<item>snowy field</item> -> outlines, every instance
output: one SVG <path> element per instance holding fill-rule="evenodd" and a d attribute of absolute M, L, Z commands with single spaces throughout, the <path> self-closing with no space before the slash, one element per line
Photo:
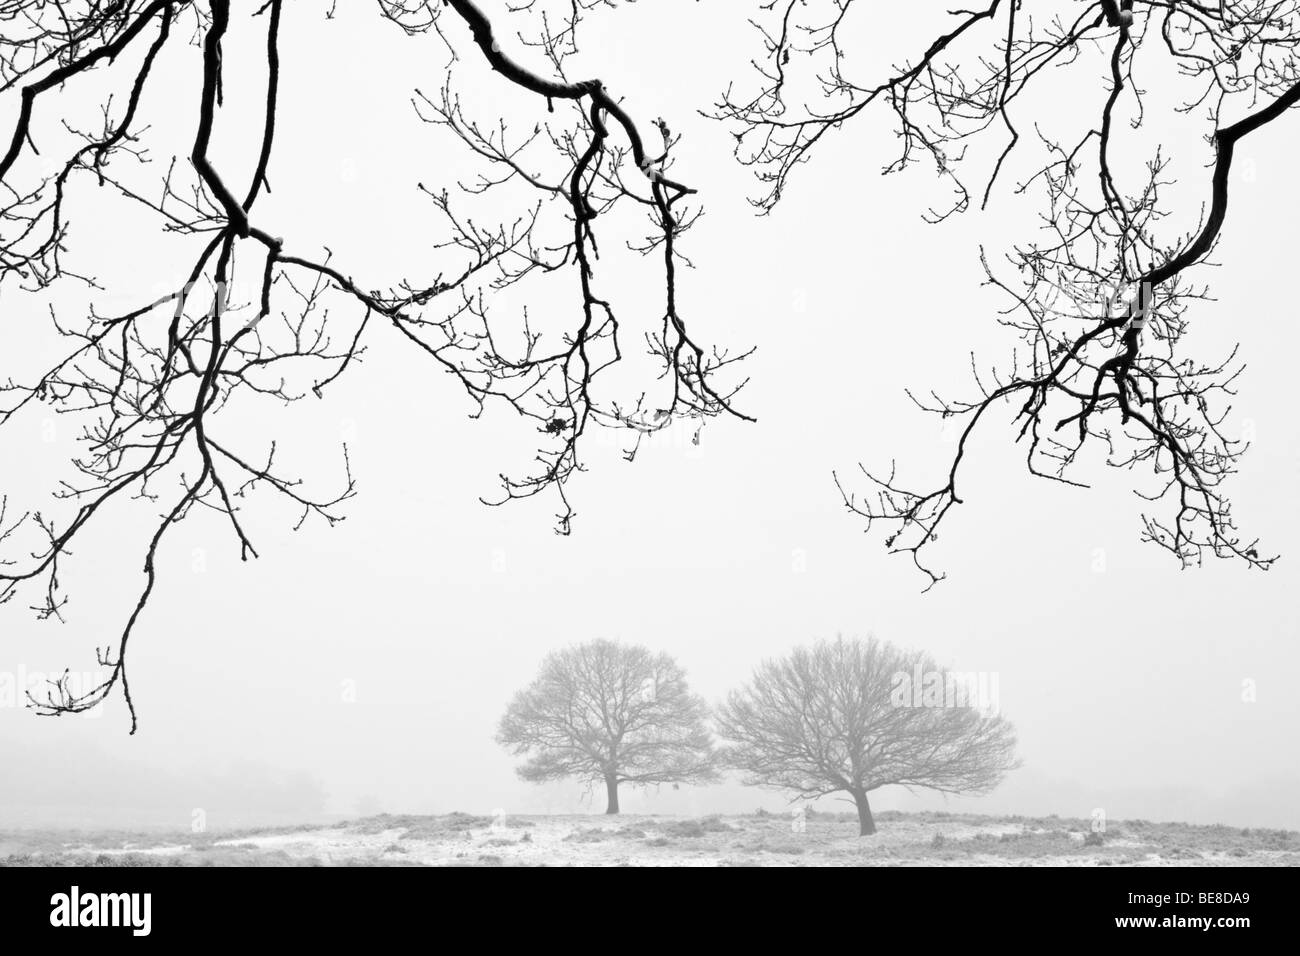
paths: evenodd
<path fill-rule="evenodd" d="M 859 838 L 855 816 L 812 812 L 802 821 L 783 814 L 760 814 L 695 818 L 630 815 L 611 817 L 600 815 L 495 817 L 457 813 L 439 816 L 377 816 L 330 826 L 306 826 L 195 835 L 60 832 L 35 830 L 0 832 L 0 865 L 205 866 L 242 865 L 589 866 L 837 866 L 930 865 L 953 866 L 1300 865 L 1300 832 L 1133 821 L 1110 821 L 1103 834 L 1092 834 L 1089 820 L 1054 818 L 993 817 L 942 813 L 879 813 L 877 835 Z"/>

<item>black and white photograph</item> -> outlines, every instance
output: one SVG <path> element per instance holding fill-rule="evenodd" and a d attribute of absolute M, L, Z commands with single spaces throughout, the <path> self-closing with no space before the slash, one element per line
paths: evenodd
<path fill-rule="evenodd" d="M 307 939 L 283 916 L 309 895 L 329 908 L 464 892 L 539 903 L 555 887 L 430 872 L 449 869 L 871 868 L 832 908 L 939 914 L 953 897 L 1011 941 L 1050 931 L 1236 944 L 1281 922 L 1281 870 L 1300 863 L 1300 416 L 1296 412 L 1300 0 L 911 0 L 0 0 L 0 918 L 8 930 L 86 945 L 227 929 L 243 940 Z M 583 891 L 647 904 L 671 885 L 647 882 Z M 247 898 L 199 912 L 187 887 Z M 796 878 L 767 892 L 822 891 Z"/>

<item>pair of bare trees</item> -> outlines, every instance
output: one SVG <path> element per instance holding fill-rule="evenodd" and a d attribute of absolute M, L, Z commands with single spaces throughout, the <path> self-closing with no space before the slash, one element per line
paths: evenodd
<path fill-rule="evenodd" d="M 671 125 L 633 116 L 600 80 L 569 75 L 586 15 L 616 0 L 533 0 L 512 12 L 533 24 L 530 34 L 499 28 L 507 6 L 472 0 L 380 0 L 371 11 L 428 48 L 451 51 L 451 64 L 414 101 L 419 118 L 456 135 L 484 169 L 458 192 L 417 187 L 446 234 L 429 274 L 398 278 L 361 275 L 329 253 L 330 235 L 307 235 L 263 211 L 272 185 L 292 193 L 293 173 L 275 165 L 282 75 L 324 66 L 281 59 L 282 36 L 335 7 L 273 0 L 239 7 L 226 0 L 0 0 L 0 229 L 0 289 L 6 323 L 46 313 L 67 347 L 35 375 L 0 374 L 0 428 L 43 408 L 79 422 L 80 443 L 45 504 L 0 503 L 0 604 L 27 590 L 38 618 L 59 619 L 67 602 L 60 573 L 101 515 L 134 499 L 157 503 L 136 604 L 99 653 L 104 681 L 83 694 L 57 682 L 34 703 L 42 714 L 82 713 L 120 691 L 136 727 L 126 653 L 158 582 L 162 544 L 193 514 L 218 515 L 245 561 L 258 552 L 241 510 L 256 496 L 281 500 L 303 521 L 337 522 L 356 487 L 347 455 L 333 491 L 281 468 L 275 444 L 254 445 L 234 423 L 236 413 L 319 395 L 358 364 L 381 326 L 457 384 L 474 416 L 502 407 L 533 423 L 539 436 L 533 471 L 504 478 L 494 504 L 551 491 L 559 496 L 558 530 L 570 530 L 569 480 L 583 468 L 583 438 L 598 427 L 624 430 L 632 443 L 681 419 L 747 418 L 735 405 L 738 354 L 703 344 L 677 291 L 683 236 L 695 220 L 694 190 L 673 173 Z M 988 282 L 1008 297 L 1001 321 L 1015 347 L 1006 362 L 980 369 L 970 398 L 915 397 L 921 408 L 960 422 L 960 438 L 944 475 L 930 486 L 905 483 L 893 468 L 835 477 L 848 509 L 891 528 L 885 544 L 938 580 L 925 555 L 956 504 L 970 435 L 1009 402 L 1030 471 L 1067 484 L 1082 485 L 1080 453 L 1096 444 L 1116 467 L 1152 477 L 1134 489 L 1151 504 L 1141 534 L 1186 565 L 1219 555 L 1265 570 L 1275 559 L 1237 531 L 1224 487 L 1247 447 L 1225 425 L 1242 362 L 1189 356 L 1183 341 L 1204 289 L 1193 281 L 1224 230 L 1240 144 L 1300 103 L 1300 0 L 998 0 L 946 15 L 931 38 L 888 68 L 848 52 L 878 24 L 864 0 L 756 0 L 736 14 L 761 30 L 757 74 L 727 90 L 711 112 L 736 132 L 739 159 L 757 173 L 761 213 L 791 194 L 792 176 L 843 127 L 879 109 L 890 114 L 902 148 L 887 173 L 925 162 L 953 192 L 933 220 L 1016 197 L 1038 211 L 1043 230 L 1002 255 L 982 254 Z M 108 209 L 150 216 L 181 271 L 147 276 L 157 260 L 142 256 L 137 274 L 166 284 L 160 295 L 100 284 L 95 241 L 119 220 Z M 599 233 L 642 251 L 662 290 L 650 315 L 624 310 L 598 276 Z M 472 55 L 495 71 L 484 100 L 511 96 L 536 119 L 521 135 L 463 105 L 455 64 Z M 546 328 L 499 314 L 503 292 L 563 281 L 572 304 Z M 230 115 L 222 94 L 233 67 L 258 60 L 263 109 L 256 117 Z M 623 359 L 631 325 L 639 331 L 659 374 L 619 391 L 608 371 Z M 1151 138 L 1187 121 L 1200 125 L 1207 147 L 1172 157 Z M 519 214 L 492 224 L 466 210 L 481 193 L 505 194 Z M 159 87 L 189 91 L 181 116 L 163 104 Z M 1054 109 L 1059 94 L 1083 99 L 1082 109 Z M 1179 178 L 1195 184 L 1191 200 L 1173 186 Z M 69 288 L 90 305 L 59 304 Z M 256 50 L 236 43 L 256 26 Z"/>
<path fill-rule="evenodd" d="M 549 655 L 534 682 L 515 696 L 501 722 L 496 739 L 516 755 L 527 757 L 517 772 L 524 781 L 541 782 L 573 778 L 607 790 L 607 814 L 619 813 L 619 785 L 700 784 L 716 781 L 723 770 L 738 770 L 748 784 L 786 791 L 805 801 L 842 792 L 855 802 L 862 836 L 877 832 L 868 794 L 884 786 L 899 786 L 955 794 L 988 792 L 1016 765 L 1013 727 L 921 652 L 908 652 L 873 638 L 818 643 L 758 666 L 748 684 L 732 692 L 713 714 L 723 746 L 715 747 L 705 701 L 690 692 L 681 666 L 667 655 L 599 639 Z M 917 680 L 938 683 L 941 692 L 923 697 Z"/>

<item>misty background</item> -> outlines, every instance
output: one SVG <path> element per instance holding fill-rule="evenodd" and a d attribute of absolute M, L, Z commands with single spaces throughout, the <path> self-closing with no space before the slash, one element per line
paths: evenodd
<path fill-rule="evenodd" d="M 680 275 L 681 313 L 701 342 L 758 347 L 739 406 L 759 422 L 712 421 L 695 444 L 685 425 L 645 444 L 633 465 L 622 461 L 623 435 L 593 436 L 570 494 L 577 512 L 571 537 L 553 534 L 557 503 L 547 496 L 490 509 L 499 472 L 527 464 L 536 435 L 504 411 L 470 422 L 464 393 L 388 328 L 371 329 L 367 354 L 322 399 L 224 412 L 226 434 L 243 414 L 250 447 L 271 436 L 319 489 L 341 482 L 339 442 L 347 440 L 359 489 L 341 526 L 291 529 L 298 515 L 262 495 L 242 512 L 263 557 L 244 565 L 221 517 L 199 515 L 168 533 L 156 594 L 132 642 L 131 683 L 142 725 L 134 738 L 119 698 L 95 716 L 42 720 L 0 692 L 0 825 L 189 826 L 196 808 L 216 827 L 393 812 L 600 812 L 602 799 L 576 783 L 525 785 L 492 735 L 506 704 L 552 649 L 601 636 L 672 653 L 711 703 L 745 679 L 760 660 L 817 638 L 870 634 L 927 652 L 954 670 L 997 673 L 1000 709 L 1017 727 L 1023 766 L 989 797 L 952 799 L 885 789 L 872 798 L 877 811 L 918 809 L 1125 818 L 1299 828 L 1300 641 L 1299 425 L 1291 392 L 1297 329 L 1293 290 L 1296 115 L 1247 138 L 1215 267 L 1197 270 L 1218 300 L 1194 307 L 1186 352 L 1215 359 L 1240 339 L 1248 366 L 1225 432 L 1256 437 L 1229 492 L 1238 526 L 1284 558 L 1266 575 L 1224 562 L 1189 571 L 1139 539 L 1142 475 L 1091 467 L 1089 492 L 1031 478 L 1005 415 L 985 422 L 967 456 L 963 499 L 931 556 L 950 577 L 923 596 L 924 578 L 844 510 L 831 476 L 895 459 L 911 485 L 929 484 L 946 465 L 953 437 L 906 399 L 904 387 L 970 395 L 970 350 L 985 368 L 1013 344 L 993 320 L 1006 300 L 980 285 L 979 244 L 995 253 L 1020 238 L 1032 212 L 1003 189 L 990 210 L 929 227 L 920 215 L 945 194 L 927 168 L 881 179 L 896 146 L 888 116 L 877 110 L 828 139 L 769 219 L 752 215 L 753 178 L 733 161 L 731 132 L 699 115 L 760 51 L 743 4 L 658 0 L 589 15 L 572 75 L 601 77 L 641 123 L 662 115 L 679 134 L 675 177 L 699 189 L 706 214 L 682 245 L 697 267 Z M 414 184 L 451 186 L 475 168 L 462 145 L 419 122 L 410 105 L 411 88 L 437 89 L 448 53 L 435 36 L 407 37 L 365 5 L 292 3 L 282 29 L 283 88 L 270 185 L 256 218 L 308 253 L 327 245 L 367 287 L 440 270 L 428 246 L 442 235 Z M 146 510 L 107 515 L 66 566 L 67 624 L 35 622 L 22 596 L 0 609 L 0 676 L 87 669 L 136 601 Z M 46 471 L 72 450 L 75 428 L 37 408 L 0 431 L 0 486 L 18 509 L 45 505 Z M 136 283 L 139 296 L 169 279 L 148 256 L 150 218 L 139 218 L 140 244 L 121 240 L 122 222 L 81 213 L 70 252 Z M 473 115 L 538 118 L 545 105 L 491 74 L 449 16 L 456 86 Z M 624 793 L 624 812 L 695 813 L 780 809 L 785 796 L 730 784 Z M 941 3 L 881 11 L 876 37 L 855 62 L 866 79 L 922 44 Z M 248 56 L 248 88 L 228 89 L 217 141 L 257 133 L 260 23 L 237 15 L 226 56 Z M 43 302 L 0 289 L 0 375 L 19 375 L 49 321 Z M 658 320 L 661 296 L 653 271 L 613 255 L 597 274 L 632 327 Z M 1192 151 L 1175 171 L 1198 210 L 1208 149 L 1189 119 L 1150 119 Z M 147 107 L 192 124 L 199 85 L 194 50 Z M 503 36 L 534 27 L 526 15 L 505 20 L 502 0 L 481 0 Z M 332 307 L 349 330 L 358 310 L 340 297 Z M 573 308 L 571 295 L 531 302 L 532 309 Z M 620 245 L 627 231 L 605 226 L 605 246 Z M 1081 104 L 1105 93 L 1078 89 Z"/>

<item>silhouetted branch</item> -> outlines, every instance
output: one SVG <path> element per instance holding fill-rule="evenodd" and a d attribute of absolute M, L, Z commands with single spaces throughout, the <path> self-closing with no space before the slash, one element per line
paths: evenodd
<path fill-rule="evenodd" d="M 870 29 L 869 10 L 854 0 L 772 0 L 759 23 L 764 49 L 758 92 L 744 98 L 729 90 L 714 113 L 735 126 L 740 160 L 755 169 L 764 190 L 755 201 L 762 213 L 771 210 L 815 145 L 878 102 L 891 109 L 902 146 L 887 174 L 927 157 L 954 192 L 954 202 L 927 215 L 935 222 L 969 207 L 971 192 L 959 174 L 976 139 L 999 132 L 1004 141 L 988 169 L 982 192 L 985 205 L 1002 189 L 1012 160 L 1036 140 L 1039 153 L 1015 191 L 1038 202 L 1045 237 L 1017 247 L 1006 258 L 1016 277 L 1004 280 L 983 256 L 987 282 L 1007 295 L 1010 305 L 1000 320 L 1021 342 L 1004 366 L 976 373 L 976 393 L 971 399 L 913 398 L 922 409 L 960 422 L 958 442 L 941 484 L 917 487 L 900 483 L 895 474 L 860 468 L 866 491 L 836 475 L 845 505 L 868 521 L 889 524 L 888 548 L 910 555 L 932 584 L 943 578 L 922 559 L 959 497 L 959 478 L 971 434 L 992 409 L 1012 401 L 1030 472 L 1072 485 L 1080 452 L 1090 440 L 1100 445 L 1115 468 L 1150 470 L 1155 482 L 1137 494 L 1166 506 L 1164 517 L 1143 516 L 1143 538 L 1173 553 L 1183 566 L 1200 563 L 1206 555 L 1236 558 L 1264 570 L 1275 560 L 1239 534 L 1220 484 L 1234 473 L 1247 444 L 1224 433 L 1223 425 L 1241 366 L 1235 348 L 1225 360 L 1203 363 L 1179 354 L 1189 305 L 1206 294 L 1189 283 L 1188 272 L 1211 252 L 1224 226 L 1236 146 L 1243 137 L 1280 118 L 1300 100 L 1300 6 L 1292 0 L 1237 0 L 1233 2 L 1059 2 L 1033 6 L 996 0 L 976 10 L 951 13 L 953 27 L 879 82 L 855 77 L 842 43 L 855 30 Z M 1186 92 L 1178 123 L 1203 113 L 1214 154 L 1202 222 L 1187 235 L 1169 235 L 1162 222 L 1171 214 L 1169 160 L 1161 149 L 1134 169 L 1123 126 L 1135 131 L 1155 121 L 1132 71 L 1141 50 L 1148 75 L 1163 69 L 1159 82 Z M 1078 96 L 1081 89 L 1093 105 L 1061 117 L 1035 116 L 1031 96 Z M 1073 129 L 1064 139 L 1043 129 L 1063 124 Z"/>
<path fill-rule="evenodd" d="M 291 8 L 276 0 L 233 13 L 262 24 L 266 72 L 264 113 L 252 119 L 246 182 L 217 160 L 224 85 L 232 69 L 247 69 L 245 51 L 230 52 L 230 0 L 54 3 L 0 1 L 0 92 L 17 98 L 17 117 L 0 166 L 0 282 L 7 299 L 73 283 L 101 293 L 97 278 L 68 261 L 67 242 L 74 216 L 69 181 L 80 175 L 154 217 L 165 239 L 184 243 L 188 275 L 167 292 L 110 315 L 52 310 L 52 323 L 69 348 L 34 381 L 0 384 L 0 427 L 39 404 L 83 423 L 76 483 L 65 483 L 51 496 L 76 508 L 69 518 L 46 518 L 39 509 L 0 529 L 0 541 L 22 556 L 0 561 L 0 603 L 25 585 L 44 586 L 38 616 L 57 619 L 66 601 L 59 588 L 59 566 L 96 514 L 129 498 L 163 503 L 143 560 L 144 586 L 126 624 L 99 658 L 105 681 L 84 695 L 57 681 L 33 703 L 42 714 L 78 713 L 100 704 L 119 687 L 137 726 L 126 670 L 128 644 L 156 586 L 160 547 L 169 530 L 199 508 L 221 514 L 246 561 L 258 553 L 240 510 L 252 493 L 265 490 L 291 507 L 300 526 L 311 517 L 335 524 L 356 487 L 345 445 L 340 487 L 320 494 L 278 465 L 276 447 L 253 449 L 221 412 L 233 403 L 267 398 L 282 406 L 322 392 L 362 360 L 372 327 L 384 322 L 459 383 L 477 415 L 499 405 L 537 423 L 536 469 L 520 477 L 503 477 L 502 501 L 555 490 L 561 503 L 559 530 L 567 534 L 572 516 L 566 481 L 581 468 L 581 440 L 593 425 L 626 430 L 631 443 L 680 419 L 745 418 L 730 404 L 743 382 L 719 385 L 719 372 L 746 356 L 707 349 L 687 327 L 677 294 L 678 242 L 697 214 L 685 206 L 694 190 L 670 177 L 673 138 L 665 121 L 640 126 L 599 80 L 567 81 L 563 61 L 575 52 L 579 18 L 604 0 L 567 1 L 560 25 L 545 17 L 541 40 L 519 45 L 548 68 L 538 73 L 502 50 L 487 16 L 474 2 L 379 3 L 379 14 L 417 39 L 432 30 L 451 48 L 484 56 L 500 82 L 483 94 L 489 102 L 514 90 L 536 99 L 536 134 L 517 141 L 501 119 L 490 134 L 463 110 L 449 67 L 434 97 L 416 93 L 416 114 L 453 132 L 481 160 L 485 173 L 458 193 L 418 186 L 445 228 L 442 271 L 383 290 L 361 281 L 322 244 L 320 252 L 262 216 L 257 200 L 272 188 L 281 85 L 280 36 Z M 603 374 L 623 356 L 611 293 L 599 289 L 594 272 L 597 222 L 622 228 L 611 212 L 625 205 L 649 216 L 649 233 L 625 241 L 652 256 L 663 289 L 661 310 L 645 337 L 662 375 L 631 402 L 621 399 Z M 573 309 L 547 334 L 490 313 L 492 295 L 537 275 L 571 276 Z M 164 50 L 188 43 L 201 51 L 202 74 L 191 117 L 160 116 L 150 98 Z M 465 212 L 460 203 L 509 181 L 523 184 L 531 195 L 514 221 L 486 225 Z M 94 73 L 104 94 L 102 129 L 80 130 L 61 114 L 69 79 Z M 194 129 L 185 154 L 171 153 L 160 184 L 150 174 L 150 129 Z M 37 144 L 36 116 L 60 116 L 67 137 Z M 125 103 L 106 94 L 127 74 Z"/>

